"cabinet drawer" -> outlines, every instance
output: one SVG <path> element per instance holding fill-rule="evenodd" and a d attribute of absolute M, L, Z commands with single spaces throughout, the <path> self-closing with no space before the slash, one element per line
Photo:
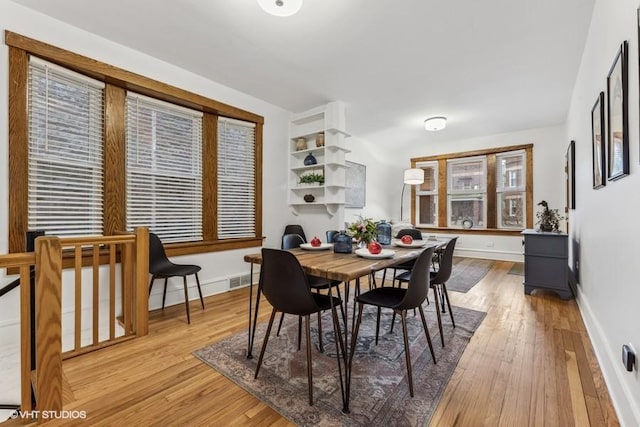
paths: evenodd
<path fill-rule="evenodd" d="M 567 239 L 563 236 L 555 237 L 543 236 L 545 237 L 530 236 L 526 236 L 525 241 L 525 255 L 537 255 L 553 257 L 567 257 Z"/>
<path fill-rule="evenodd" d="M 566 259 L 560 258 L 554 258 L 530 256 L 525 256 L 525 274 L 524 285 L 541 287 L 564 290 L 568 290 L 568 267 Z"/>

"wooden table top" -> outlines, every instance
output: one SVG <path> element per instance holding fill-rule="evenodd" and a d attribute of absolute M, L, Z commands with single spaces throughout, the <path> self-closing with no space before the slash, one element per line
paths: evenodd
<path fill-rule="evenodd" d="M 447 241 L 443 240 L 427 241 L 424 248 L 406 248 L 395 246 L 386 247 L 396 252 L 393 258 L 377 259 L 369 259 L 358 256 L 354 253 L 350 254 L 335 253 L 331 250 L 313 251 L 298 249 L 289 250 L 297 257 L 305 272 L 312 275 L 345 282 L 365 276 L 370 273 L 415 259 L 425 249 L 432 246 L 439 247 L 446 245 Z M 261 253 L 244 255 L 244 260 L 247 262 L 260 264 L 262 260 Z"/>

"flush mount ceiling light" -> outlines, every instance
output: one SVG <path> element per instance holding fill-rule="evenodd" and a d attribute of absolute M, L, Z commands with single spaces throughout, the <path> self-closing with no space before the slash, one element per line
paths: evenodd
<path fill-rule="evenodd" d="M 260 5 L 263 10 L 272 15 L 284 17 L 293 15 L 299 11 L 302 5 L 303 0 L 257 0 L 258 4 Z"/>
<path fill-rule="evenodd" d="M 438 131 L 444 129 L 446 126 L 446 117 L 438 116 L 440 117 L 433 117 L 429 118 L 424 121 L 425 130 L 432 131 Z"/>

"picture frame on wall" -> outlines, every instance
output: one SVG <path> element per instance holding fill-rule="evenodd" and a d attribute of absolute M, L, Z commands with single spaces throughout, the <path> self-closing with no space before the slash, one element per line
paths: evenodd
<path fill-rule="evenodd" d="M 575 141 L 572 140 L 569 145 L 566 154 L 566 184 L 567 206 L 570 209 L 576 209 L 575 180 Z"/>
<path fill-rule="evenodd" d="M 348 161 L 345 162 L 346 168 L 346 173 L 345 208 L 364 208 L 366 201 L 366 165 Z"/>
<path fill-rule="evenodd" d="M 600 92 L 596 101 L 591 111 L 592 133 L 592 170 L 593 188 L 597 189 L 606 185 L 606 163 L 605 156 L 606 148 L 605 141 L 604 92 Z"/>
<path fill-rule="evenodd" d="M 617 54 L 607 77 L 607 162 L 608 180 L 613 181 L 621 178 L 629 174 L 629 152 L 628 129 L 628 42 L 624 40 Z"/>

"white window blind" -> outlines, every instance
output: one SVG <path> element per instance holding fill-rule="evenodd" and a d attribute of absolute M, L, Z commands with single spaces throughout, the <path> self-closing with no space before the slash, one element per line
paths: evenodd
<path fill-rule="evenodd" d="M 28 229 L 43 229 L 48 234 L 62 236 L 75 236 L 103 234 L 103 162 L 104 84 L 34 57 L 30 57 L 28 83 L 28 119 L 29 123 L 28 174 Z"/>
<path fill-rule="evenodd" d="M 255 124 L 226 118 L 219 118 L 218 123 L 218 225 L 218 239 L 225 239 L 247 237 L 255 237 L 256 230 L 255 221 L 256 200 L 255 187 Z"/>
<path fill-rule="evenodd" d="M 131 230 L 138 226 L 147 226 L 165 242 L 188 241 L 202 240 L 202 113 L 129 92 L 126 101 L 126 173 L 127 177 L 126 206 L 126 218 L 127 229 Z"/>

